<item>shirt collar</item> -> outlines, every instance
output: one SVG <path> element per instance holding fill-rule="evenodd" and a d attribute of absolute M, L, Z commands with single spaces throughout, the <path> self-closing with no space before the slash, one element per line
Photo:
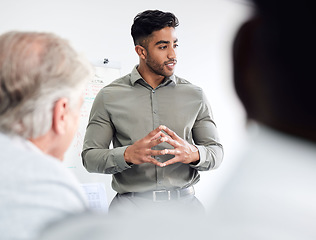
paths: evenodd
<path fill-rule="evenodd" d="M 131 78 L 130 80 L 132 85 L 134 86 L 135 84 L 138 80 L 142 80 L 146 82 L 139 73 L 137 69 L 138 65 L 136 65 L 133 69 L 131 73 Z M 162 84 L 165 84 L 171 81 L 175 84 L 176 84 L 176 78 L 174 74 L 173 75 L 164 80 Z"/>
<path fill-rule="evenodd" d="M 11 141 L 19 148 L 25 150 L 27 150 L 39 153 L 43 153 L 36 145 L 29 140 L 22 137 L 18 135 L 7 135 L 0 133 L 0 137 L 6 138 Z"/>

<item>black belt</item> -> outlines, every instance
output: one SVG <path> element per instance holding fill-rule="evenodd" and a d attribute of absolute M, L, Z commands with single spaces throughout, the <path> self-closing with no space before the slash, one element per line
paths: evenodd
<path fill-rule="evenodd" d="M 170 190 L 159 190 L 143 192 L 132 192 L 121 194 L 122 195 L 132 197 L 139 197 L 149 199 L 154 201 L 155 202 L 168 201 L 172 200 L 176 200 L 189 195 L 194 195 L 195 193 L 193 186 L 191 186 L 187 188 L 182 188 Z"/>

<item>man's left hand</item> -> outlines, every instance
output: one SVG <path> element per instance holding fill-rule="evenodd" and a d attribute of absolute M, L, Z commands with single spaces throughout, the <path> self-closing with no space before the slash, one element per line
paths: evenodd
<path fill-rule="evenodd" d="M 174 149 L 164 149 L 164 154 L 170 154 L 175 156 L 175 157 L 163 163 L 163 167 L 169 165 L 179 162 L 186 164 L 191 164 L 189 163 L 196 164 L 199 160 L 199 152 L 197 148 L 181 138 L 173 131 L 167 127 L 164 126 L 162 130 L 169 134 L 164 136 L 165 140 L 165 142 L 169 143 L 170 145 L 174 147 Z"/>

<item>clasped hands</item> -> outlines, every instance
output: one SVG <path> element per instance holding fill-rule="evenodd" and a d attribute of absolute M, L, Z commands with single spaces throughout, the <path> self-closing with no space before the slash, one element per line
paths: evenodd
<path fill-rule="evenodd" d="M 186 141 L 179 137 L 176 133 L 165 126 L 162 125 L 157 128 L 149 133 L 148 135 L 126 148 L 124 154 L 124 158 L 127 163 L 138 164 L 147 163 L 151 163 L 156 165 L 160 167 L 163 167 L 179 162 L 186 164 L 195 163 L 199 160 L 199 153 L 197 148 Z M 164 141 L 174 147 L 174 149 L 153 150 L 152 148 Z M 170 154 L 175 156 L 173 158 L 163 163 L 156 160 L 153 156 L 165 155 Z"/>

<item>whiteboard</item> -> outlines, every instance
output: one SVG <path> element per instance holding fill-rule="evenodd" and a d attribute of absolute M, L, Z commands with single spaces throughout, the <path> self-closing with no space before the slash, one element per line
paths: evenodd
<path fill-rule="evenodd" d="M 102 88 L 110 83 L 116 79 L 120 77 L 120 68 L 104 67 L 95 66 L 95 74 L 93 78 L 88 84 L 84 92 L 84 101 L 81 110 L 80 117 L 80 121 L 78 129 L 70 146 L 65 155 L 63 163 L 76 176 L 80 183 L 86 184 L 87 183 L 100 183 L 104 184 L 106 191 L 108 202 L 110 202 L 116 193 L 111 187 L 112 175 L 95 173 L 89 173 L 84 167 L 82 163 L 81 155 L 85 133 L 89 118 L 90 111 L 94 100 L 97 94 Z"/>

